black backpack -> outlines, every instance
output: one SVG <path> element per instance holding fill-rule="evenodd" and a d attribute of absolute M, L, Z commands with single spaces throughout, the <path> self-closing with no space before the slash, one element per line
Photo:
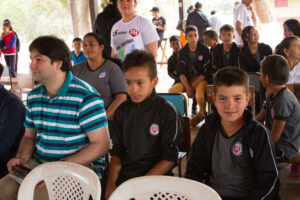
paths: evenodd
<path fill-rule="evenodd" d="M 16 37 L 16 52 L 19 52 L 20 48 L 20 41 L 18 36 L 16 32 L 14 31 L 13 31 Z"/>

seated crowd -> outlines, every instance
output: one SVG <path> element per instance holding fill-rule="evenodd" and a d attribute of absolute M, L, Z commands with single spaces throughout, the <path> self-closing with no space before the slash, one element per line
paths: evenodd
<path fill-rule="evenodd" d="M 158 83 L 156 60 L 158 37 L 153 26 L 143 17 L 135 14 L 136 0 L 123 1 L 116 0 L 122 18 L 113 26 L 111 34 L 112 55 L 105 54 L 104 38 L 95 33 L 88 33 L 81 39 L 76 37 L 73 41 L 74 52 L 71 53 L 64 41 L 54 36 L 41 36 L 32 41 L 29 48 L 31 62 L 30 67 L 33 80 L 39 84 L 28 95 L 26 106 L 13 94 L 0 84 L 0 189 L 0 200 L 10 200 L 17 199 L 19 185 L 7 173 L 12 173 L 16 166 L 27 167 L 53 161 L 65 161 L 77 163 L 88 167 L 95 171 L 101 181 L 102 193 L 101 199 L 108 199 L 117 187 L 124 182 L 135 177 L 153 175 L 173 175 L 172 171 L 177 161 L 179 148 L 184 136 L 184 126 L 182 118 L 176 108 L 157 94 L 155 88 Z M 191 119 L 191 126 L 196 126 L 204 119 L 195 140 L 187 162 L 185 177 L 204 183 L 211 187 L 224 199 L 279 199 L 280 183 L 277 164 L 281 162 L 292 162 L 291 175 L 300 178 L 300 108 L 298 100 L 292 92 L 286 88 L 286 84 L 300 83 L 300 39 L 293 27 L 295 22 L 288 21 L 284 25 L 286 38 L 278 45 L 274 55 L 270 46 L 259 42 L 259 34 L 254 26 L 246 26 L 241 31 L 242 46 L 235 44 L 235 28 L 225 23 L 220 29 L 220 36 L 214 30 L 206 30 L 200 35 L 196 26 L 190 25 L 185 26 L 185 36 L 188 43 L 183 45 L 177 35 L 170 36 L 170 43 L 173 53 L 168 62 L 168 74 L 175 82 L 168 91 L 172 93 L 185 93 L 190 98 L 195 98 L 199 108 L 199 113 Z M 248 73 L 259 72 L 265 100 L 257 116 L 252 116 L 247 107 L 250 98 Z M 215 112 L 207 116 L 206 107 L 206 88 L 208 84 L 214 84 L 214 93 L 213 97 Z M 41 184 L 35 188 L 35 199 L 47 199 L 47 188 Z M 0 64 L 0 78 L 4 68 Z M 115 64 L 116 57 L 121 60 Z M 110 148 L 110 138 L 113 144 Z"/>

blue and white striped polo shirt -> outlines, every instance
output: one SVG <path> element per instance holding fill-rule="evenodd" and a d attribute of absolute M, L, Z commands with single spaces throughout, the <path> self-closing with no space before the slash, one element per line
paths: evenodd
<path fill-rule="evenodd" d="M 85 82 L 73 76 L 71 72 L 68 72 L 65 82 L 55 97 L 51 98 L 47 94 L 45 86 L 41 85 L 33 89 L 31 93 L 28 95 L 26 113 L 26 118 L 24 124 L 27 129 L 37 129 L 36 144 L 36 149 L 35 158 L 42 162 L 56 161 L 73 154 L 77 152 L 87 144 L 89 143 L 87 133 L 99 129 L 108 125 L 103 100 L 97 91 L 91 86 Z M 102 168 L 105 164 L 104 156 L 97 160 L 94 164 Z"/>

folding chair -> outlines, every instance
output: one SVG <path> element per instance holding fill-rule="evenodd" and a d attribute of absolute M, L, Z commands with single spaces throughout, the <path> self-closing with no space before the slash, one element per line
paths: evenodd
<path fill-rule="evenodd" d="M 183 119 L 184 125 L 184 137 L 182 142 L 180 146 L 179 146 L 178 163 L 178 174 L 180 178 L 182 174 L 181 171 L 181 162 L 184 157 L 189 155 L 191 146 L 191 141 L 190 124 L 190 120 L 187 116 L 187 102 L 186 98 L 183 94 L 179 93 L 159 93 L 159 95 L 170 103 L 177 108 Z"/>
<path fill-rule="evenodd" d="M 208 114 L 211 114 L 212 112 L 211 106 L 213 105 L 214 86 L 212 85 L 207 85 L 206 90 L 207 95 L 208 109 Z M 248 104 L 248 108 L 249 107 L 253 108 L 251 110 L 253 118 L 255 118 L 255 93 L 254 86 L 249 86 L 249 93 L 251 94 L 251 98 Z"/>
<path fill-rule="evenodd" d="M 99 179 L 95 172 L 88 168 L 84 166 L 75 163 L 58 161 L 56 162 L 50 162 L 39 165 L 27 174 L 20 186 L 18 194 L 18 200 L 33 200 L 34 191 L 35 187 L 39 182 L 44 181 L 47 189 L 49 198 L 50 200 L 63 199 L 77 199 L 88 200 L 90 196 L 95 200 L 100 199 L 101 193 L 101 187 Z"/>
<path fill-rule="evenodd" d="M 169 102 L 176 107 L 179 112 L 181 116 L 187 116 L 187 102 L 186 98 L 183 94 L 179 93 L 159 93 L 159 97 L 160 96 Z"/>

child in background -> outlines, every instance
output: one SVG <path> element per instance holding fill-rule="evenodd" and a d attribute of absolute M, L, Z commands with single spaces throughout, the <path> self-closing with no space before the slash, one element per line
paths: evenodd
<path fill-rule="evenodd" d="M 72 48 L 73 46 L 74 51 L 72 51 L 72 61 L 73 65 L 75 65 L 79 63 L 87 60 L 82 50 L 82 39 L 77 37 L 78 38 L 74 38 L 72 44 Z"/>
<path fill-rule="evenodd" d="M 276 146 L 276 157 L 278 162 L 291 162 L 296 164 L 292 165 L 291 172 L 291 176 L 296 177 L 300 177 L 300 155 L 299 151 L 300 145 L 300 108 L 298 100 L 295 96 L 286 86 L 289 76 L 289 65 L 286 59 L 279 55 L 272 55 L 265 58 L 261 65 L 261 81 L 265 88 L 271 92 L 270 96 L 267 98 L 265 107 L 261 111 L 256 118 L 259 122 L 265 122 L 266 127 L 270 130 Z"/>
<path fill-rule="evenodd" d="M 221 27 L 220 32 L 220 40 L 223 42 L 216 47 L 215 47 L 212 52 L 213 56 L 213 65 L 218 69 L 220 69 L 227 66 L 238 66 L 238 58 L 240 49 L 237 46 L 235 42 L 233 42 L 234 38 L 235 38 L 233 26 L 226 24 Z"/>
<path fill-rule="evenodd" d="M 243 29 L 242 34 L 242 39 L 244 44 L 239 54 L 239 67 L 247 72 L 259 72 L 260 70 L 260 64 L 263 59 L 267 56 L 272 54 L 272 50 L 270 46 L 266 44 L 262 43 L 259 43 L 259 34 L 255 27 L 253 26 L 248 26 Z"/>
<path fill-rule="evenodd" d="M 223 200 L 268 199 L 276 199 L 278 197 L 279 185 L 278 173 L 276 163 L 273 152 L 274 148 L 273 142 L 268 130 L 261 124 L 252 119 L 251 113 L 246 110 L 247 105 L 251 97 L 249 91 L 249 79 L 247 73 L 236 67 L 225 67 L 218 71 L 214 78 L 214 101 L 217 111 L 207 117 L 204 123 L 200 129 L 193 144 L 191 154 L 187 164 L 186 177 L 206 184 L 216 190 Z"/>
<path fill-rule="evenodd" d="M 207 83 L 206 78 L 206 72 L 204 66 L 208 63 L 210 55 L 209 53 L 209 49 L 200 42 L 197 41 L 199 37 L 197 27 L 193 26 L 187 26 L 185 32 L 186 37 L 188 41 L 188 44 L 180 50 L 179 55 L 179 64 L 177 70 L 181 81 L 181 85 L 177 89 L 171 92 L 186 92 L 189 98 L 196 98 L 197 104 L 199 105 L 200 111 L 196 116 L 191 119 L 191 125 L 195 126 L 205 118 L 206 114 L 206 107 L 205 92 Z"/>
<path fill-rule="evenodd" d="M 212 30 L 206 30 L 203 34 L 203 39 L 206 46 L 212 50 L 213 49 L 218 46 L 218 35 L 216 31 Z"/>
<path fill-rule="evenodd" d="M 170 46 L 173 50 L 173 54 L 169 57 L 168 62 L 168 74 L 173 80 L 174 78 L 174 82 L 172 86 L 169 90 L 169 92 L 173 90 L 172 89 L 174 86 L 175 88 L 177 84 L 180 84 L 180 80 L 179 75 L 177 72 L 178 61 L 179 57 L 179 51 L 180 51 L 182 47 L 180 39 L 177 35 L 172 35 L 169 40 L 170 42 Z"/>

